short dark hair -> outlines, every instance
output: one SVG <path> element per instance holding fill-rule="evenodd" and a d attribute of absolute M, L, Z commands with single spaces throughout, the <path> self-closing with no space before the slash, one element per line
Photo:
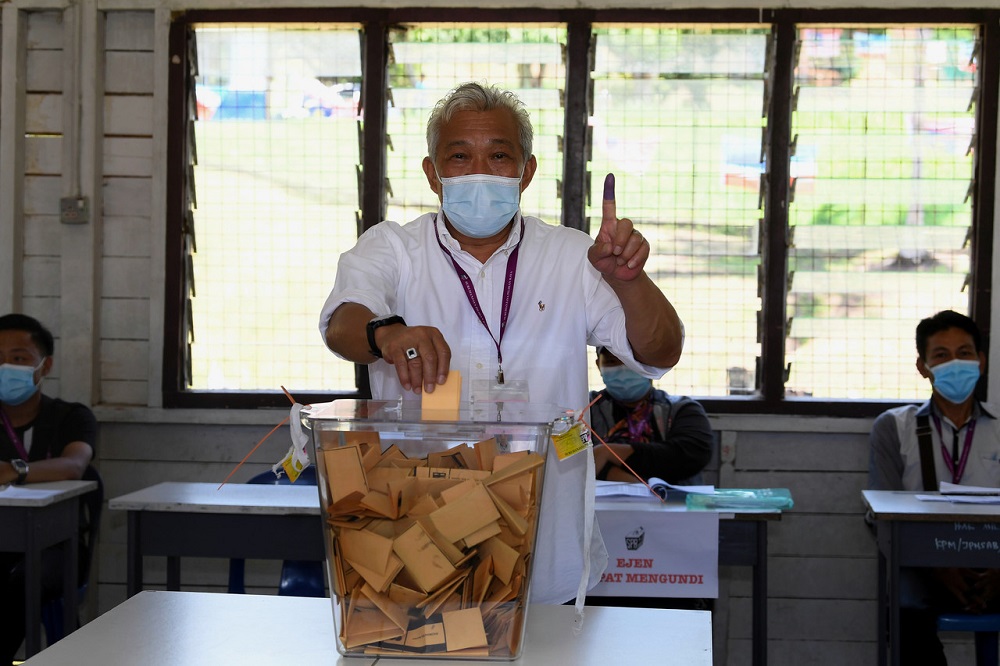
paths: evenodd
<path fill-rule="evenodd" d="M 916 329 L 916 347 L 920 359 L 926 360 L 927 345 L 930 337 L 945 330 L 956 328 L 966 332 L 972 337 L 976 352 L 982 351 L 982 336 L 978 327 L 974 321 L 967 316 L 951 310 L 945 310 L 920 321 Z"/>
<path fill-rule="evenodd" d="M 14 330 L 27 332 L 33 341 L 45 356 L 54 356 L 54 339 L 52 333 L 36 319 L 27 315 L 15 313 L 0 316 L 0 330 Z"/>

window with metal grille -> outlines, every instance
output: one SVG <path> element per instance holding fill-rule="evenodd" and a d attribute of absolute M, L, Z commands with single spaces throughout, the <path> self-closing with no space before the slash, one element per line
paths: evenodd
<path fill-rule="evenodd" d="M 387 117 L 388 151 L 388 219 L 404 223 L 438 207 L 437 197 L 430 189 L 420 165 L 427 154 L 426 123 L 434 104 L 458 84 L 467 81 L 481 81 L 514 91 L 530 111 L 535 136 L 534 151 L 541 164 L 532 183 L 523 194 L 522 207 L 530 214 L 557 225 L 561 217 L 558 189 L 562 171 L 562 153 L 559 145 L 564 121 L 561 97 L 566 81 L 561 47 L 565 44 L 565 28 L 561 26 L 483 23 L 479 24 L 421 23 L 398 26 L 388 33 L 390 50 L 389 81 L 390 111 Z"/>
<path fill-rule="evenodd" d="M 789 274 L 787 357 L 790 367 L 787 392 L 825 398 L 907 398 L 927 392 L 927 382 L 914 371 L 914 329 L 917 321 L 942 309 L 967 310 L 972 219 L 971 192 L 976 131 L 978 36 L 975 26 L 807 24 L 799 26 L 792 131 Z"/>
<path fill-rule="evenodd" d="M 315 321 L 335 274 L 338 255 L 353 245 L 357 235 L 358 192 L 356 174 L 359 161 L 358 132 L 361 73 L 360 26 L 328 24 L 192 24 L 193 93 L 190 137 L 192 149 L 189 184 L 192 195 L 186 214 L 190 289 L 186 380 L 191 389 L 238 391 L 308 390 L 319 387 L 354 390 L 354 365 L 337 359 L 325 350 Z"/>
<path fill-rule="evenodd" d="M 697 24 L 595 24 L 594 31 L 595 52 L 590 190 L 599 193 L 606 172 L 616 173 L 618 214 L 631 218 L 651 244 L 651 257 L 645 268 L 681 314 L 686 328 L 685 360 L 659 383 L 670 393 L 706 396 L 753 392 L 755 359 L 761 354 L 756 338 L 757 314 L 761 308 L 756 284 L 760 257 L 758 235 L 762 206 L 758 193 L 761 171 L 765 59 L 770 33 L 768 26 Z M 601 225 L 600 197 L 588 208 L 593 232 Z"/>
<path fill-rule="evenodd" d="M 419 165 L 426 152 L 424 128 L 432 105 L 458 83 L 473 79 L 515 90 L 532 114 L 539 170 L 521 202 L 527 214 L 597 233 L 602 180 L 615 172 L 619 215 L 631 218 L 652 244 L 647 271 L 678 308 L 688 335 L 682 362 L 658 384 L 672 393 L 699 396 L 714 410 L 844 413 L 842 405 L 875 413 L 893 401 L 923 398 L 928 388 L 913 369 L 913 330 L 919 319 L 947 307 L 974 315 L 987 334 L 996 124 L 997 52 L 983 50 L 988 12 L 909 11 L 864 13 L 769 11 L 660 12 L 519 10 L 517 24 L 493 10 L 312 11 L 308 21 L 275 23 L 269 12 L 190 12 L 175 23 L 171 50 L 187 45 L 199 71 L 183 109 L 174 83 L 172 137 L 192 118 L 198 162 L 188 170 L 173 147 L 170 192 L 198 191 L 198 207 L 171 212 L 170 224 L 180 238 L 197 221 L 197 252 L 175 243 L 168 293 L 191 293 L 190 348 L 181 342 L 165 351 L 165 404 L 273 404 L 278 385 L 323 394 L 364 390 L 364 373 L 328 353 L 315 327 L 319 308 L 333 283 L 337 258 L 363 230 L 387 218 L 404 223 L 438 206 Z M 167 338 L 184 341 L 183 297 L 168 303 Z"/>

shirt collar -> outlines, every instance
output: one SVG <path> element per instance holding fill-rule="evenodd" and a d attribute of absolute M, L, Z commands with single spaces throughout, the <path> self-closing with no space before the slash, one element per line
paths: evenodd
<path fill-rule="evenodd" d="M 973 404 L 973 409 L 971 418 L 975 419 L 984 416 L 988 418 L 997 419 L 996 413 L 985 404 L 976 399 Z M 942 416 L 933 399 L 930 399 L 921 406 L 916 413 L 917 416 L 928 416 L 933 415 Z"/>
<path fill-rule="evenodd" d="M 449 250 L 454 251 L 464 252 L 460 244 L 450 233 L 447 226 L 444 222 L 444 215 L 443 210 L 439 208 L 435 222 L 435 232 Z M 505 253 L 511 250 L 520 242 L 521 236 L 521 227 L 522 215 L 519 209 L 514 219 L 514 223 L 505 242 L 494 254 Z"/>

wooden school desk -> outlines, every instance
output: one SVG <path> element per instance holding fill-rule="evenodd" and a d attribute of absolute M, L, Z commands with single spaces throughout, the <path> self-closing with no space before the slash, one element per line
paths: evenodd
<path fill-rule="evenodd" d="M 24 553 L 25 562 L 25 581 L 26 655 L 36 654 L 41 646 L 40 621 L 41 603 L 40 569 L 42 550 L 61 543 L 64 562 L 64 621 L 67 628 L 75 626 L 77 614 L 77 595 L 79 516 L 79 498 L 97 487 L 96 481 L 60 481 L 6 487 L 0 495 L 0 552 Z"/>
<path fill-rule="evenodd" d="M 128 511 L 127 576 L 127 592 L 130 597 L 143 589 L 143 556 L 167 556 L 167 590 L 180 590 L 180 557 L 217 557 L 221 558 L 325 560 L 320 503 L 317 485 L 299 485 L 226 484 L 220 489 L 217 483 L 166 482 L 109 500 L 109 509 Z"/>
<path fill-rule="evenodd" d="M 1000 557 L 1000 505 L 970 504 L 918 500 L 915 496 L 935 493 L 863 490 L 863 498 L 874 519 L 878 552 L 878 664 L 885 664 L 887 655 L 893 664 L 899 665 L 900 646 L 899 623 L 900 604 L 898 587 L 901 567 L 972 567 L 997 568 Z"/>
<path fill-rule="evenodd" d="M 342 657 L 337 653 L 331 603 L 329 599 L 187 592 L 143 591 L 26 662 L 26 666 L 78 666 L 85 663 L 106 666 L 219 666 L 229 664 L 244 666 L 291 664 L 298 666 L 460 666 L 482 666 L 487 662 L 444 658 L 398 659 L 383 657 Z M 579 666 L 606 666 L 611 663 L 701 666 L 712 666 L 711 615 L 705 611 L 587 607 L 581 632 L 574 633 L 575 610 L 570 606 L 532 606 L 527 615 L 526 642 L 520 659 L 510 663 L 520 666 L 568 665 Z"/>

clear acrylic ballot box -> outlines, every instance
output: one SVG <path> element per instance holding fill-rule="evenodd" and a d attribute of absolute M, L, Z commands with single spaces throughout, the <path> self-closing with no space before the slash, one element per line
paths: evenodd
<path fill-rule="evenodd" d="M 342 400 L 303 408 L 301 424 L 312 440 L 318 472 L 320 498 L 325 511 L 324 531 L 338 650 L 345 656 L 375 656 L 512 660 L 520 657 L 528 607 L 531 568 L 541 500 L 546 451 L 552 434 L 569 429 L 573 415 L 553 406 L 522 402 L 462 404 L 456 412 L 422 412 L 401 402 Z"/>

